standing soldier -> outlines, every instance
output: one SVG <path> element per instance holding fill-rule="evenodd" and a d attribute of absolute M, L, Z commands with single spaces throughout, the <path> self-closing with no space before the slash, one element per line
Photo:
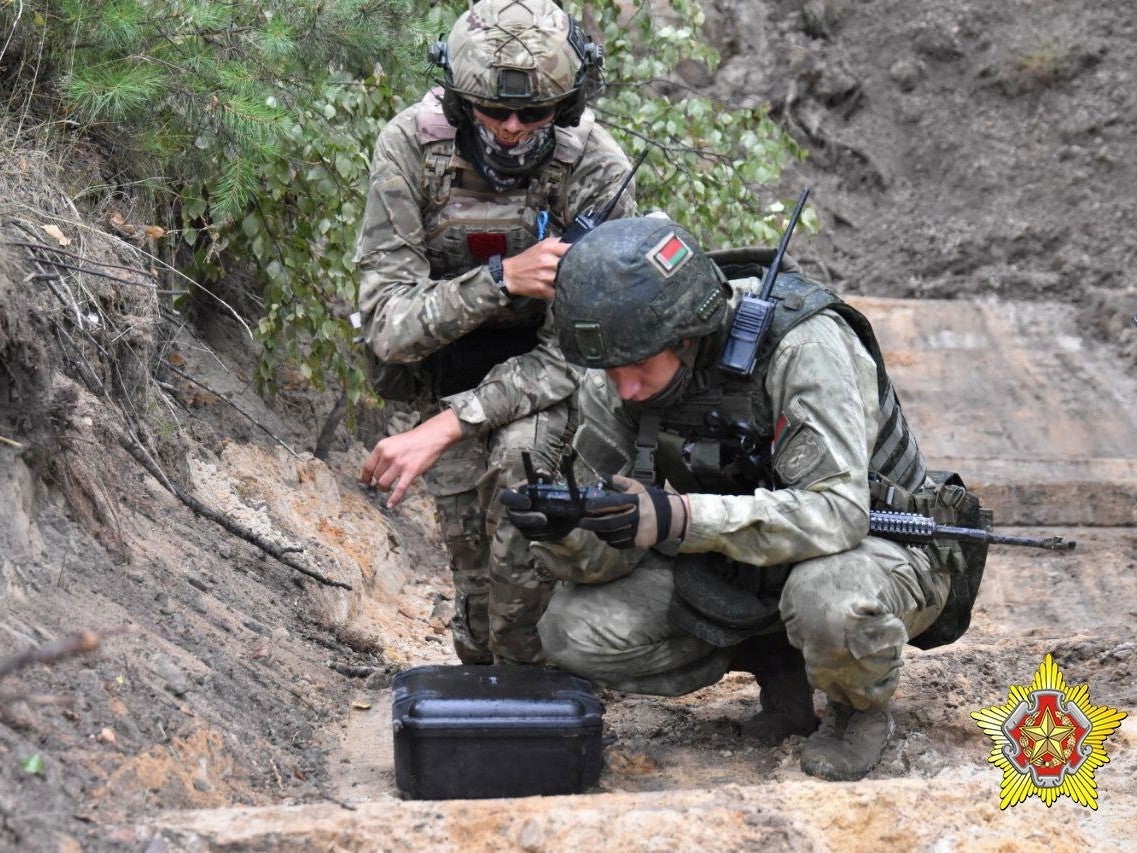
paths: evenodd
<path fill-rule="evenodd" d="M 805 772 L 829 779 L 858 779 L 876 765 L 893 731 L 889 700 L 898 683 L 902 648 L 940 618 L 962 553 L 958 543 L 912 547 L 868 535 L 870 504 L 911 512 L 916 495 L 954 502 L 971 499 L 961 486 L 934 487 L 894 392 L 868 320 L 827 290 L 791 271 L 777 277 L 772 294 L 777 306 L 753 374 L 744 377 L 718 367 L 742 294 L 755 288 L 766 257 L 748 249 L 707 256 L 686 231 L 668 220 L 639 217 L 604 224 L 573 245 L 559 266 L 555 323 L 566 359 L 591 369 L 580 383 L 580 427 L 573 441 L 581 462 L 614 486 L 606 494 L 589 493 L 578 529 L 536 511 L 521 487 L 503 492 L 512 522 L 533 539 L 549 570 L 562 580 L 539 626 L 545 651 L 556 665 L 615 689 L 664 695 L 679 695 L 712 684 L 731 668 L 755 672 L 762 708 L 751 729 L 766 743 L 794 734 L 809 735 L 800 758 Z M 814 688 L 828 696 L 828 709 L 819 729 L 811 701 Z"/>
<path fill-rule="evenodd" d="M 432 46 L 429 58 L 442 70 L 444 84 L 392 119 L 376 140 L 365 216 L 357 244 L 363 336 L 376 358 L 376 389 L 383 398 L 409 401 L 418 414 L 418 426 L 378 441 L 362 468 L 361 481 L 390 492 L 388 506 L 397 505 L 416 476 L 424 475 L 437 504 L 455 583 L 454 646 L 464 663 L 538 662 L 543 659 L 535 627 L 552 587 L 511 524 L 500 525 L 499 487 L 523 476 L 520 453 L 528 449 L 540 464 L 553 471 L 573 428 L 569 399 L 575 391 L 578 372 L 562 359 L 549 318 L 556 266 L 567 247 L 558 237 L 577 214 L 600 208 L 630 169 L 627 158 L 586 107 L 586 96 L 598 87 L 603 55 L 575 20 L 550 0 L 482 0 L 460 17 L 447 39 Z M 617 217 L 634 211 L 630 192 L 613 213 Z"/>

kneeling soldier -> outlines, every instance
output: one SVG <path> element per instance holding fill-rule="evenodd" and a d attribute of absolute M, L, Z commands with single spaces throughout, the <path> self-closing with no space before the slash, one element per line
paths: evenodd
<path fill-rule="evenodd" d="M 568 360 L 590 368 L 579 394 L 581 425 L 573 439 L 582 476 L 601 476 L 612 488 L 589 494 L 575 529 L 535 511 L 520 487 L 503 494 L 512 522 L 531 539 L 545 566 L 562 581 L 538 627 L 544 649 L 554 664 L 616 690 L 676 696 L 714 683 L 732 668 L 754 672 L 761 689 L 761 709 L 753 729 L 766 743 L 808 734 L 801 760 L 804 772 L 828 779 L 860 779 L 876 765 L 894 730 L 888 702 L 897 685 L 903 646 L 937 620 L 951 584 L 940 550 L 909 546 L 867 535 L 871 499 L 882 483 L 908 494 L 925 485 L 926 464 L 905 421 L 868 320 L 829 291 L 792 270 L 777 276 L 772 294 L 777 306 L 753 374 L 745 378 L 717 367 L 741 297 L 756 287 L 771 254 L 754 249 L 705 254 L 688 232 L 667 219 L 640 217 L 606 223 L 571 247 L 560 264 L 554 313 L 559 341 Z M 812 689 L 824 691 L 829 705 L 819 728 L 813 711 Z"/>

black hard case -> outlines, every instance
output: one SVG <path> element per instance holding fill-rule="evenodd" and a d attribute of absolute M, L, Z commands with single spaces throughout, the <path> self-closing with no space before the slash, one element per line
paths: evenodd
<path fill-rule="evenodd" d="M 422 799 L 485 798 L 579 793 L 598 781 L 602 762 L 602 707 L 589 682 L 564 672 L 541 667 L 496 665 L 492 666 L 422 666 L 398 674 L 393 681 L 393 721 L 396 780 L 399 789 L 409 797 Z"/>

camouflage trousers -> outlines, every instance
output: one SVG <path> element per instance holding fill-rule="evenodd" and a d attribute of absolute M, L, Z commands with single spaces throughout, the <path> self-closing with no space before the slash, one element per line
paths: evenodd
<path fill-rule="evenodd" d="M 556 472 L 575 424 L 568 403 L 562 403 L 504 426 L 485 437 L 468 438 L 451 447 L 424 478 L 434 497 L 450 562 L 455 590 L 454 615 L 451 626 L 456 651 L 463 663 L 537 663 L 545 661 L 536 627 L 552 593 L 552 579 L 529 552 L 527 540 L 507 521 L 498 497 L 501 489 L 526 479 L 521 453 L 529 450 L 535 466 Z"/>
<path fill-rule="evenodd" d="M 791 644 L 802 651 L 810 684 L 832 699 L 861 709 L 885 703 L 897 686 L 903 646 L 932 623 L 946 602 L 950 576 L 932 563 L 925 551 L 870 537 L 850 551 L 800 562 L 791 569 L 779 603 L 781 619 L 769 632 L 785 632 Z M 717 682 L 729 668 L 732 650 L 717 648 L 671 625 L 667 613 L 673 590 L 673 565 L 684 557 L 666 557 L 651 551 L 630 574 L 603 584 L 563 583 L 558 586 L 538 627 L 545 652 L 555 665 L 611 688 L 629 692 L 679 696 Z"/>

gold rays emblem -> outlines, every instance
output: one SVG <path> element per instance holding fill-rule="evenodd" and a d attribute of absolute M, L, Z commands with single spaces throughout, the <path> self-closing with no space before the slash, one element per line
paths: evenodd
<path fill-rule="evenodd" d="M 1068 687 L 1058 666 L 1048 654 L 1040 666 L 1030 686 L 1011 685 L 1006 703 L 972 712 L 971 716 L 994 742 L 988 761 L 1002 769 L 999 809 L 1006 809 L 1036 794 L 1049 808 L 1062 794 L 1091 809 L 1097 809 L 1097 785 L 1093 771 L 1109 762 L 1103 743 L 1128 714 L 1119 710 L 1090 704 L 1088 685 Z"/>

